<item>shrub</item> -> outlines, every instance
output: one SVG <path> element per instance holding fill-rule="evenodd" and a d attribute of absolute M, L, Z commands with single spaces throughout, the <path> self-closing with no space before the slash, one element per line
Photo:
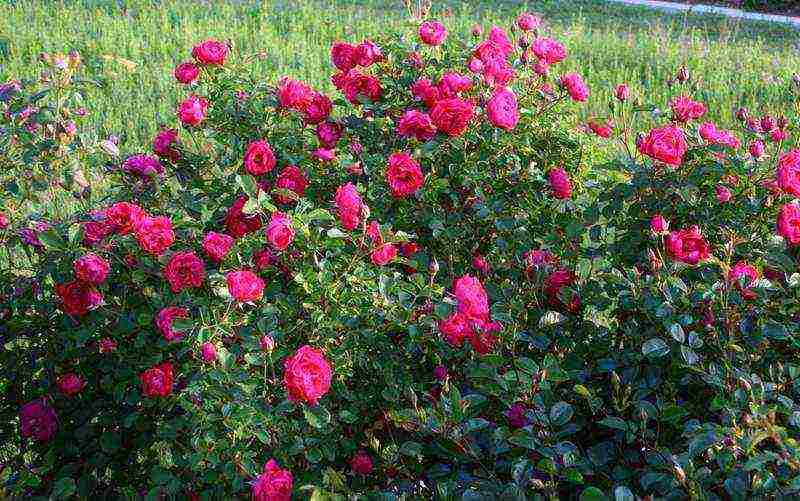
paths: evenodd
<path fill-rule="evenodd" d="M 745 116 L 738 136 L 706 122 L 685 74 L 669 114 L 655 114 L 658 125 L 638 135 L 648 109 L 620 88 L 607 116 L 590 120 L 585 131 L 620 143 L 624 158 L 589 166 L 591 140 L 576 133 L 576 107 L 590 95 L 579 74 L 557 74 L 567 49 L 538 31 L 539 20 L 526 15 L 511 35 L 497 26 L 468 43 L 430 20 L 414 35 L 333 45 L 333 82 L 341 95 L 331 98 L 288 76 L 273 85 L 243 77 L 247 59 L 214 39 L 201 43 L 175 72 L 188 97 L 176 107 L 177 126 L 159 132 L 150 152 L 128 157 L 108 173 L 108 202 L 94 211 L 57 223 L 40 248 L 34 281 L 5 297 L 3 365 L 9 370 L 2 420 L 20 428 L 5 469 L 12 495 L 229 498 L 288 499 L 290 495 L 339 498 L 348 495 L 415 498 L 663 497 L 672 499 L 791 495 L 800 489 L 797 429 L 796 250 L 800 224 L 792 201 L 800 155 L 787 149 L 789 121 Z"/>

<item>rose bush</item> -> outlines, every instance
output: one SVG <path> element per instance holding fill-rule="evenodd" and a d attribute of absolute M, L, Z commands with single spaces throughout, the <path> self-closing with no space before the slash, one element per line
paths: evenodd
<path fill-rule="evenodd" d="M 409 36 L 337 42 L 331 47 L 332 97 L 288 76 L 272 84 L 244 77 L 246 60 L 221 41 L 202 41 L 174 71 L 188 97 L 176 106 L 175 126 L 159 131 L 149 151 L 114 161 L 106 200 L 69 217 L 49 218 L 47 236 L 31 251 L 29 273 L 8 269 L 3 299 L 3 436 L 8 436 L 4 483 L 14 496 L 179 498 L 338 499 L 351 495 L 445 499 L 612 498 L 718 499 L 796 495 L 800 490 L 797 305 L 800 210 L 795 203 L 797 159 L 790 120 L 741 114 L 735 131 L 701 121 L 706 109 L 685 77 L 666 113 L 650 113 L 639 91 L 621 83 L 605 115 L 575 123 L 591 93 L 578 73 L 559 70 L 568 49 L 541 31 L 541 20 L 527 13 L 510 29 L 473 30 L 474 41 L 463 40 L 436 20 L 422 20 Z M 591 153 L 593 140 L 619 144 L 621 156 L 602 164 Z M 13 252 L 23 241 L 6 239 Z"/>

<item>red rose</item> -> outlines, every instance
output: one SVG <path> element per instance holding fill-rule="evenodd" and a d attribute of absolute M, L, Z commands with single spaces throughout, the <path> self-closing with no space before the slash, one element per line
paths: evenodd
<path fill-rule="evenodd" d="M 241 270 L 239 271 L 229 272 L 226 277 L 229 293 L 237 302 L 250 302 L 258 300 L 262 297 L 265 284 L 263 280 L 254 273 L 248 270 Z"/>
<path fill-rule="evenodd" d="M 96 308 L 102 304 L 103 300 L 103 296 L 97 291 L 87 284 L 76 280 L 69 282 L 55 285 L 55 291 L 60 300 L 59 308 L 68 315 L 75 317 L 84 315 L 89 311 Z"/>
<path fill-rule="evenodd" d="M 175 235 L 172 226 L 172 222 L 170 218 L 165 216 L 152 217 L 146 216 L 139 221 L 137 226 L 135 235 L 141 249 L 146 252 L 152 255 L 157 256 L 161 254 L 171 246 L 175 239 Z"/>
<path fill-rule="evenodd" d="M 401 152 L 390 154 L 386 174 L 386 178 L 394 197 L 399 198 L 406 197 L 414 194 L 421 188 L 424 183 L 424 178 L 419 164 L 407 153 Z"/>
<path fill-rule="evenodd" d="M 322 147 L 332 149 L 335 147 L 342 135 L 342 128 L 338 124 L 330 122 L 324 122 L 317 125 L 316 130 L 316 134 Z"/>
<path fill-rule="evenodd" d="M 58 377 L 56 383 L 60 391 L 67 396 L 72 396 L 77 394 L 85 387 L 86 383 L 84 379 L 74 373 L 69 373 Z"/>
<path fill-rule="evenodd" d="M 800 244 L 800 206 L 793 202 L 782 206 L 779 211 L 777 222 L 778 233 L 792 246 Z"/>
<path fill-rule="evenodd" d="M 252 486 L 252 495 L 253 501 L 291 501 L 293 478 L 291 472 L 280 468 L 278 464 L 274 459 L 270 459 L 265 465 L 262 473 L 257 477 Z"/>
<path fill-rule="evenodd" d="M 113 232 L 113 227 L 105 221 L 90 221 L 82 223 L 83 233 L 83 237 L 82 241 L 84 246 L 89 247 L 93 247 L 102 241 L 102 240 Z"/>
<path fill-rule="evenodd" d="M 231 236 L 214 232 L 209 232 L 204 237 L 202 245 L 204 251 L 209 258 L 215 262 L 220 262 L 230 250 L 234 243 L 234 240 Z"/>
<path fill-rule="evenodd" d="M 796 197 L 800 197 L 800 150 L 795 149 L 780 156 L 778 161 L 777 176 L 777 181 L 778 185 L 783 191 Z"/>
<path fill-rule="evenodd" d="M 519 114 L 517 102 L 515 95 L 511 90 L 505 87 L 497 87 L 491 98 L 486 105 L 487 116 L 490 122 L 495 126 L 509 131 L 514 129 L 519 120 Z"/>
<path fill-rule="evenodd" d="M 54 436 L 58 428 L 58 420 L 55 410 L 42 398 L 30 402 L 22 406 L 19 411 L 20 431 L 20 435 L 24 438 L 32 438 L 40 442 L 47 442 Z"/>
<path fill-rule="evenodd" d="M 643 154 L 669 165 L 678 166 L 682 163 L 687 147 L 683 131 L 672 124 L 651 130 L 647 136 L 637 142 L 637 148 Z"/>
<path fill-rule="evenodd" d="M 367 39 L 361 42 L 355 49 L 355 59 L 358 65 L 365 67 L 369 66 L 384 59 L 383 54 L 379 46 L 372 41 Z"/>
<path fill-rule="evenodd" d="M 373 462 L 371 457 L 363 451 L 359 451 L 350 461 L 350 465 L 353 471 L 358 474 L 365 475 L 369 474 L 373 469 Z"/>
<path fill-rule="evenodd" d="M 279 82 L 277 97 L 281 107 L 293 109 L 299 112 L 304 112 L 315 97 L 315 93 L 310 87 L 299 81 L 284 76 Z"/>
<path fill-rule="evenodd" d="M 309 182 L 302 171 L 297 166 L 289 165 L 280 172 L 275 183 L 275 188 L 291 191 L 297 195 L 297 197 L 302 197 L 304 194 Z M 275 194 L 274 197 L 280 203 L 287 204 L 292 203 L 295 199 L 287 195 Z"/>
<path fill-rule="evenodd" d="M 127 202 L 117 202 L 106 210 L 106 217 L 110 225 L 117 234 L 122 235 L 128 234 L 134 232 L 140 221 L 146 217 L 146 213 L 142 208 L 135 204 Z"/>
<path fill-rule="evenodd" d="M 330 51 L 331 61 L 336 68 L 344 72 L 348 71 L 356 66 L 356 47 L 348 43 L 340 42 L 334 42 Z"/>
<path fill-rule="evenodd" d="M 474 114 L 472 102 L 456 98 L 438 100 L 430 114 L 432 121 L 439 131 L 450 136 L 459 136 L 465 131 Z"/>
<path fill-rule="evenodd" d="M 424 102 L 428 108 L 433 108 L 441 97 L 438 87 L 434 86 L 430 80 L 426 78 L 420 78 L 411 85 L 410 90 L 413 96 L 418 100 Z"/>
<path fill-rule="evenodd" d="M 259 214 L 245 214 L 242 209 L 249 198 L 246 196 L 240 196 L 229 209 L 226 215 L 225 220 L 226 230 L 228 234 L 235 238 L 239 238 L 249 233 L 255 232 L 261 228 L 263 223 Z"/>
<path fill-rule="evenodd" d="M 284 383 L 287 389 L 289 399 L 294 402 L 304 402 L 315 406 L 321 397 L 329 391 L 331 383 L 332 373 L 330 364 L 321 352 L 305 344 L 296 353 L 284 361 Z"/>
<path fill-rule="evenodd" d="M 284 213 L 277 211 L 272 214 L 269 224 L 266 229 L 267 240 L 274 249 L 279 250 L 284 250 L 291 244 L 295 235 L 295 231 L 293 227 L 291 218 Z"/>
<path fill-rule="evenodd" d="M 214 39 L 209 39 L 193 47 L 192 52 L 192 56 L 200 63 L 208 65 L 223 65 L 228 54 L 229 49 L 227 45 Z"/>
<path fill-rule="evenodd" d="M 205 276 L 204 262 L 192 251 L 178 252 L 173 255 L 164 268 L 164 274 L 171 287 L 172 292 L 176 294 L 187 288 L 194 288 L 201 287 Z"/>
<path fill-rule="evenodd" d="M 320 93 L 315 92 L 311 100 L 303 111 L 304 119 L 306 124 L 315 125 L 327 120 L 330 115 L 332 108 L 332 102 L 328 97 Z"/>
<path fill-rule="evenodd" d="M 707 111 L 706 107 L 701 103 L 694 101 L 687 96 L 682 95 L 673 99 L 670 104 L 673 114 L 673 119 L 678 122 L 685 123 L 690 120 L 701 118 Z"/>
<path fill-rule="evenodd" d="M 140 374 L 143 395 L 149 398 L 166 397 L 172 392 L 173 382 L 173 365 L 169 362 L 164 362 L 147 370 Z"/>
<path fill-rule="evenodd" d="M 250 143 L 247 148 L 244 158 L 244 162 L 247 172 L 254 176 L 262 175 L 271 171 L 275 166 L 277 162 L 274 154 L 268 142 L 262 139 Z"/>
<path fill-rule="evenodd" d="M 366 75 L 361 73 L 357 70 L 350 70 L 344 78 L 342 90 L 347 100 L 352 104 L 356 105 L 360 104 L 359 97 L 363 97 L 373 102 L 377 102 L 381 97 L 383 90 L 379 80 L 371 75 Z"/>

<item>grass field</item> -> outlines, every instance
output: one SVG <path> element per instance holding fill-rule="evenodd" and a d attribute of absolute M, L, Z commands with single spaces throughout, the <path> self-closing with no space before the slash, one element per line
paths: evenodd
<path fill-rule="evenodd" d="M 176 100 L 183 92 L 172 80 L 173 65 L 187 57 L 191 44 L 210 36 L 233 40 L 239 52 L 250 53 L 266 51 L 268 58 L 254 61 L 252 70 L 268 79 L 287 73 L 330 91 L 328 49 L 332 39 L 353 40 L 407 27 L 405 8 L 401 0 L 285 0 L 271 1 L 239 0 L 221 1 L 199 0 L 41 0 L 21 1 L 0 0 L 0 80 L 35 75 L 37 55 L 42 51 L 78 50 L 87 62 L 89 76 L 105 81 L 90 105 L 102 134 L 118 134 L 123 140 L 123 150 L 132 152 L 150 139 L 159 122 L 170 121 Z M 474 1 L 435 2 L 434 13 L 453 30 L 469 30 L 474 19 L 482 19 L 485 26 L 495 23 L 507 24 L 521 9 L 543 14 L 555 34 L 566 42 L 571 54 L 565 65 L 584 74 L 593 91 L 586 113 L 603 114 L 612 86 L 625 80 L 647 99 L 663 99 L 669 90 L 665 84 L 680 64 L 685 64 L 702 87 L 699 97 L 710 105 L 712 118 L 730 120 L 733 108 L 741 104 L 775 113 L 791 105 L 791 73 L 800 69 L 800 31 L 773 25 L 753 25 L 715 18 L 656 13 L 595 0 L 547 0 L 530 2 Z"/>

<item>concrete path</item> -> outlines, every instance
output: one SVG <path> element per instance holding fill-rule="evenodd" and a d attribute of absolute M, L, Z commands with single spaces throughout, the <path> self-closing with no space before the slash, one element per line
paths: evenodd
<path fill-rule="evenodd" d="M 800 17 L 793 17 L 780 15 L 746 12 L 739 9 L 707 5 L 693 5 L 681 4 L 657 0 L 606 0 L 610 2 L 646 7 L 676 12 L 683 12 L 690 11 L 694 13 L 706 13 L 741 19 L 766 22 L 772 22 L 786 24 L 793 26 L 800 29 Z"/>

